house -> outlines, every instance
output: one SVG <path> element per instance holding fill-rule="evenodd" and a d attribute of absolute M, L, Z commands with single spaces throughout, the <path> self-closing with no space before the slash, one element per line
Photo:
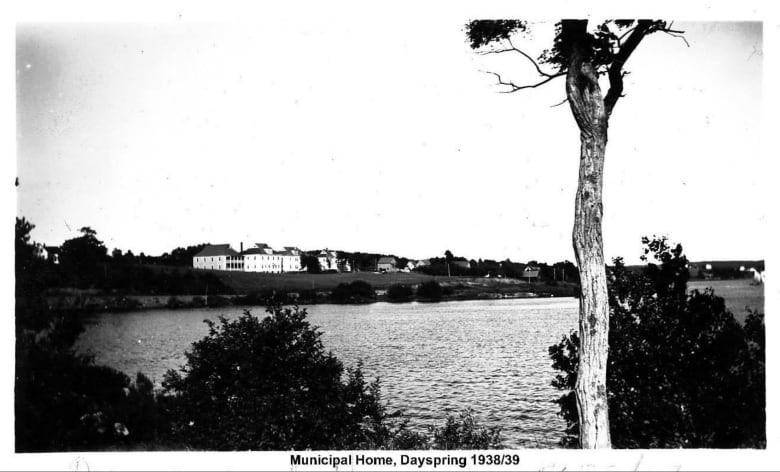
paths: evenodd
<path fill-rule="evenodd" d="M 338 260 L 336 252 L 330 250 L 326 249 L 321 250 L 317 257 L 320 267 L 320 271 L 338 270 Z"/>
<path fill-rule="evenodd" d="M 352 272 L 352 267 L 349 260 L 345 258 L 341 259 L 338 259 L 337 265 L 338 267 L 339 272 Z"/>
<path fill-rule="evenodd" d="M 56 246 L 42 246 L 39 253 L 41 258 L 42 258 L 48 262 L 55 264 L 59 264 L 60 260 L 60 248 Z"/>
<path fill-rule="evenodd" d="M 285 246 L 283 250 L 274 252 L 275 254 L 281 256 L 281 272 L 299 272 L 302 270 L 301 261 L 301 255 L 302 251 L 296 247 Z"/>
<path fill-rule="evenodd" d="M 377 267 L 377 272 L 397 272 L 398 270 L 396 267 L 397 262 L 396 257 L 388 256 L 378 258 Z"/>
<path fill-rule="evenodd" d="M 417 266 L 415 262 L 413 261 L 408 261 L 406 265 L 402 270 L 404 272 L 412 272 Z"/>
<path fill-rule="evenodd" d="M 231 248 L 229 244 L 220 244 L 216 245 L 208 245 L 193 257 L 193 268 L 197 269 L 218 270 L 244 270 L 244 264 L 243 257 L 237 252 Z"/>
<path fill-rule="evenodd" d="M 540 269 L 538 266 L 526 266 L 523 270 L 523 278 L 528 279 L 530 282 L 530 279 L 539 279 Z"/>

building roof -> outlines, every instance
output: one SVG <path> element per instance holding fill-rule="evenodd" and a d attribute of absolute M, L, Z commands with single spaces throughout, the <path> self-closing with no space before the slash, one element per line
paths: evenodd
<path fill-rule="evenodd" d="M 523 269 L 523 273 L 525 277 L 537 277 L 539 276 L 540 268 L 536 266 L 527 266 Z"/>
<path fill-rule="evenodd" d="M 235 256 L 240 254 L 232 249 L 229 244 L 219 244 L 217 245 L 208 245 L 193 257 L 203 257 L 226 256 Z"/>
<path fill-rule="evenodd" d="M 284 247 L 284 249 L 275 251 L 274 252 L 275 255 L 296 256 L 300 255 L 300 252 L 296 253 L 296 248 Z"/>
<path fill-rule="evenodd" d="M 380 257 L 378 261 L 378 264 L 396 264 L 397 261 L 395 257 L 389 256 L 391 257 L 385 256 L 384 257 Z"/>
<path fill-rule="evenodd" d="M 268 253 L 266 249 L 262 248 L 254 247 L 256 248 L 250 248 L 246 250 L 241 253 L 243 255 L 257 255 L 255 254 L 264 255 L 268 255 Z"/>

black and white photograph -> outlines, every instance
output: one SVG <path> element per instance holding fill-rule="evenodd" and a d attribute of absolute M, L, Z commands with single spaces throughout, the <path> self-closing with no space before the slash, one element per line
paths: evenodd
<path fill-rule="evenodd" d="M 772 262 L 777 251 L 774 149 L 779 21 L 768 1 L 635 11 L 602 2 L 569 9 L 504 1 L 499 9 L 470 4 L 304 2 L 288 4 L 145 2 L 138 5 L 78 2 L 17 5 L 7 24 L 7 92 L 14 94 L 6 125 L 8 160 L 3 175 L 9 210 L 15 217 L 13 269 L 8 271 L 5 381 L 9 467 L 56 469 L 426 470 L 769 469 L 780 434 L 773 424 L 772 313 L 777 294 Z"/>

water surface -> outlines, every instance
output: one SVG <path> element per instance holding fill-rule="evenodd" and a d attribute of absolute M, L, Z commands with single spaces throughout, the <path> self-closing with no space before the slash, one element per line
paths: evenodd
<path fill-rule="evenodd" d="M 555 374 L 548 355 L 548 347 L 576 327 L 578 300 L 570 298 L 461 301 L 460 302 L 353 305 L 314 305 L 308 307 L 309 321 L 323 332 L 323 344 L 349 366 L 362 360 L 367 377 L 380 377 L 383 396 L 391 411 L 398 408 L 404 410 L 415 428 L 443 424 L 446 414 L 472 407 L 482 424 L 501 427 L 506 447 L 555 447 L 565 424 L 557 414 L 558 408 L 552 401 L 561 394 L 549 385 Z M 98 363 L 109 365 L 134 376 L 139 370 L 151 377 L 158 385 L 167 369 L 178 368 L 185 362 L 184 353 L 192 343 L 208 334 L 203 319 L 215 320 L 221 313 L 233 318 L 242 312 L 240 307 L 176 310 L 155 310 L 125 313 L 104 313 L 91 317 L 77 345 L 94 353 Z M 263 314 L 263 308 L 253 308 L 253 314 Z"/>

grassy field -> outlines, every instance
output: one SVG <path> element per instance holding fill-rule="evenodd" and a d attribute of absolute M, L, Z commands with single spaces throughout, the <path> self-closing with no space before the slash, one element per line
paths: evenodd
<path fill-rule="evenodd" d="M 567 295 L 574 290 L 570 284 L 553 286 L 538 283 L 530 284 L 522 280 L 472 277 L 458 277 L 432 276 L 416 273 L 378 273 L 368 272 L 325 274 L 291 273 L 276 274 L 219 271 L 215 272 L 222 282 L 231 287 L 236 293 L 245 294 L 270 289 L 284 291 L 296 291 L 309 290 L 328 292 L 341 283 L 350 283 L 357 280 L 368 282 L 375 290 L 385 290 L 395 284 L 415 285 L 434 279 L 444 287 L 451 286 L 455 291 L 455 298 L 482 298 L 485 293 L 501 295 L 505 294 L 533 292 L 543 294 Z"/>
<path fill-rule="evenodd" d="M 741 323 L 747 315 L 746 307 L 764 312 L 764 289 L 763 285 L 751 285 L 752 279 L 738 279 L 736 280 L 702 280 L 690 281 L 688 285 L 690 291 L 695 289 L 702 291 L 707 288 L 712 288 L 716 295 L 724 298 L 727 307 Z"/>
<path fill-rule="evenodd" d="M 222 271 L 215 271 L 220 280 L 238 293 L 248 293 L 271 289 L 275 290 L 292 291 L 310 290 L 321 291 L 329 291 L 341 283 L 350 283 L 357 280 L 362 280 L 368 282 L 376 289 L 385 289 L 394 284 L 405 284 L 414 285 L 429 280 L 437 280 L 441 282 L 447 277 L 437 277 L 414 273 L 393 273 L 381 274 L 370 272 L 326 274 L 291 273 L 276 274 Z"/>

